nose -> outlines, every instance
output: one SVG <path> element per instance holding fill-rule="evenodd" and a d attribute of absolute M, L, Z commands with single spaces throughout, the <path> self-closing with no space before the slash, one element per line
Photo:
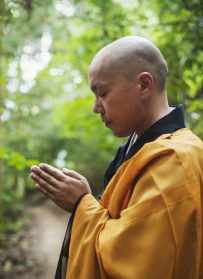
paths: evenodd
<path fill-rule="evenodd" d="M 101 113 L 102 114 L 104 109 L 103 108 L 103 107 L 100 101 L 99 102 L 99 98 L 96 98 L 93 106 L 93 112 L 96 113 Z"/>

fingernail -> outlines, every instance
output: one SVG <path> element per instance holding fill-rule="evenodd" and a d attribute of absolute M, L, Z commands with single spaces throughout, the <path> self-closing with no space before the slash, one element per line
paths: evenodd
<path fill-rule="evenodd" d="M 35 165 L 34 165 L 29 169 L 34 170 L 38 167 Z"/>
<path fill-rule="evenodd" d="M 46 167 L 46 164 L 45 163 L 41 163 L 40 162 L 39 167 L 42 168 Z"/>

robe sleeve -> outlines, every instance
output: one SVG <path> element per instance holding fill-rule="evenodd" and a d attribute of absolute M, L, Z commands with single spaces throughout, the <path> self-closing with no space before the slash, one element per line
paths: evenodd
<path fill-rule="evenodd" d="M 113 279 L 170 279 L 174 278 L 175 267 L 177 258 L 177 242 L 178 238 L 182 239 L 187 238 L 187 234 L 184 230 L 188 225 L 194 215 L 194 208 L 192 199 L 185 189 L 183 178 L 184 172 L 181 164 L 176 160 L 176 155 L 169 158 L 165 157 L 159 162 L 142 176 L 137 187 L 137 193 L 136 197 L 140 195 L 140 201 L 131 202 L 128 208 L 122 210 L 121 215 L 116 219 L 111 217 L 106 209 L 90 194 L 85 195 L 78 206 L 74 220 L 70 246 L 70 250 L 68 268 L 67 279 Z M 172 173 L 176 161 L 176 173 L 179 177 L 175 179 Z M 169 159 L 169 168 L 163 169 L 163 162 L 167 163 Z M 170 182 L 170 177 L 172 177 L 172 185 Z M 165 184 L 168 189 L 163 189 Z M 148 186 L 148 192 L 145 191 Z"/>

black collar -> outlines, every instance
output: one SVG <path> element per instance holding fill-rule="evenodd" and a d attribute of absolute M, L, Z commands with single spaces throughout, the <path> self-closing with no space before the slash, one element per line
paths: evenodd
<path fill-rule="evenodd" d="M 121 146 L 118 150 L 114 159 L 110 164 L 106 171 L 104 178 L 104 187 L 106 186 L 120 165 L 125 161 L 131 158 L 139 149 L 143 147 L 144 144 L 155 140 L 160 136 L 163 134 L 172 133 L 179 129 L 184 128 L 185 128 L 183 109 L 182 105 L 178 105 L 180 106 L 175 107 L 171 112 L 159 120 L 150 127 L 150 128 L 145 131 L 143 135 L 139 137 L 131 147 L 127 155 L 126 156 L 126 151 L 130 142 L 132 135 L 129 138 L 126 144 Z"/>

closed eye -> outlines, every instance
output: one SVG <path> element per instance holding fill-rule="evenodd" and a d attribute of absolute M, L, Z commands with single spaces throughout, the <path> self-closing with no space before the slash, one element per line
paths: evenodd
<path fill-rule="evenodd" d="M 104 98 L 107 94 L 108 93 L 107 86 L 102 84 L 94 84 L 90 86 L 92 87 L 91 88 L 96 97 L 99 97 Z"/>
<path fill-rule="evenodd" d="M 106 92 L 102 92 L 104 93 L 99 94 L 99 97 L 103 97 L 102 98 L 106 96 Z"/>

